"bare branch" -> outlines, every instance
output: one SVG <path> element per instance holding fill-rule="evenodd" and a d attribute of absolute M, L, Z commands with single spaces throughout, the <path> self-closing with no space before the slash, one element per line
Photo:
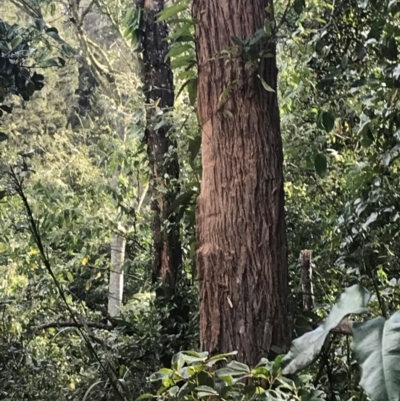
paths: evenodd
<path fill-rule="evenodd" d="M 71 321 L 64 321 L 60 322 L 49 322 L 35 327 L 35 329 L 39 330 L 43 330 L 51 328 L 61 328 L 74 327 L 83 328 L 86 326 L 92 328 L 94 328 L 106 330 L 110 331 L 114 329 L 114 326 L 106 324 L 95 322 L 88 322 L 82 323 Z"/>

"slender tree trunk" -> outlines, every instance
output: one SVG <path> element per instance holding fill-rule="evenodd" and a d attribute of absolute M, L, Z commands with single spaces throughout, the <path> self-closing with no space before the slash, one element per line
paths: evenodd
<path fill-rule="evenodd" d="M 143 8 L 144 34 L 142 42 L 143 66 L 143 77 L 145 89 L 146 104 L 148 105 L 147 116 L 146 139 L 151 172 L 151 179 L 153 222 L 152 229 L 153 233 L 154 261 L 153 278 L 155 282 L 161 279 L 162 286 L 156 291 L 156 298 L 164 305 L 175 297 L 176 284 L 182 270 L 182 251 L 180 237 L 180 223 L 174 214 L 167 214 L 168 208 L 175 199 L 179 192 L 179 165 L 176 153 L 176 143 L 167 135 L 170 128 L 167 123 L 160 128 L 154 128 L 158 121 L 156 117 L 157 112 L 161 110 L 165 113 L 173 109 L 174 97 L 173 76 L 169 60 L 165 60 L 168 52 L 168 44 L 166 40 L 168 32 L 166 22 L 156 23 L 156 16 L 164 7 L 164 0 L 136 0 L 136 6 Z M 176 320 L 177 314 L 187 321 L 188 316 L 183 316 L 179 306 L 162 323 L 166 334 L 177 334 Z M 170 354 L 163 359 L 163 363 L 168 365 Z"/>
<path fill-rule="evenodd" d="M 200 287 L 200 327 L 201 349 L 216 353 L 237 350 L 239 359 L 252 365 L 258 363 L 261 357 L 269 352 L 273 344 L 287 350 L 290 340 L 287 251 L 285 221 L 284 217 L 283 160 L 277 93 L 264 90 L 258 75 L 276 91 L 277 87 L 277 72 L 274 44 L 268 43 L 268 52 L 274 56 L 263 59 L 258 69 L 246 68 L 241 54 L 233 55 L 228 59 L 214 59 L 216 54 L 233 46 L 232 36 L 247 40 L 263 26 L 267 16 L 266 7 L 273 4 L 265 0 L 193 0 L 193 16 L 199 20 L 196 30 L 199 73 L 198 94 L 198 107 L 202 130 L 202 156 L 203 168 L 201 188 L 197 209 L 197 263 Z M 229 86 L 231 91 L 221 106 L 221 95 Z"/>
<path fill-rule="evenodd" d="M 300 254 L 301 272 L 302 300 L 303 298 L 303 311 L 312 311 L 314 304 L 314 295 L 312 279 L 312 264 L 311 260 L 312 256 L 312 250 L 302 250 Z"/>
<path fill-rule="evenodd" d="M 115 317 L 119 315 L 122 303 L 124 283 L 124 274 L 122 269 L 125 259 L 125 251 L 126 241 L 124 236 L 125 230 L 120 224 L 114 234 L 111 243 L 111 260 L 112 270 L 110 271 L 108 305 L 108 312 L 110 316 Z"/>

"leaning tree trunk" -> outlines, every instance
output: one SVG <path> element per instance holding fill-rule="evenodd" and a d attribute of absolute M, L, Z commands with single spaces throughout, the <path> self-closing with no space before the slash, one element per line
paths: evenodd
<path fill-rule="evenodd" d="M 166 213 L 169 207 L 179 192 L 179 165 L 176 150 L 176 143 L 167 135 L 170 127 L 166 124 L 156 129 L 156 112 L 161 109 L 165 113 L 173 109 L 174 99 L 173 76 L 169 60 L 165 60 L 168 52 L 168 44 L 166 40 L 168 32 L 166 22 L 156 23 L 156 16 L 164 7 L 164 0 L 136 0 L 136 6 L 143 8 L 144 36 L 142 40 L 143 68 L 143 75 L 145 96 L 148 107 L 147 112 L 146 140 L 151 172 L 151 181 L 153 221 L 152 228 L 153 233 L 154 261 L 153 278 L 155 282 L 161 279 L 161 286 L 156 292 L 156 298 L 164 304 L 172 300 L 175 295 L 176 285 L 182 269 L 182 251 L 180 237 L 180 223 L 174 213 Z M 161 322 L 167 334 L 177 334 L 176 317 L 182 314 L 178 306 L 169 317 Z M 162 361 L 167 365 L 169 356 Z M 188 316 L 179 316 L 186 320 Z"/>
<path fill-rule="evenodd" d="M 259 69 L 246 68 L 241 53 L 232 54 L 229 59 L 215 58 L 216 54 L 233 46 L 232 36 L 247 40 L 264 25 L 265 19 L 269 17 L 266 11 L 268 0 L 193 0 L 193 16 L 200 21 L 195 28 L 199 71 L 198 82 L 198 108 L 202 129 L 202 158 L 203 168 L 201 188 L 197 209 L 197 264 L 200 288 L 200 327 L 201 349 L 216 353 L 238 350 L 238 359 L 253 365 L 275 345 L 286 350 L 290 341 L 290 329 L 288 321 L 288 278 L 287 249 L 284 214 L 283 157 L 277 96 L 277 70 L 274 44 L 266 42 L 264 52 L 274 55 L 262 59 Z M 276 91 L 264 90 L 258 75 Z M 225 98 L 228 87 L 231 91 Z"/>

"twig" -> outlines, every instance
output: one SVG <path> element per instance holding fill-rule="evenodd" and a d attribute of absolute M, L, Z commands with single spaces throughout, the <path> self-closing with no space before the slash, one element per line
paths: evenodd
<path fill-rule="evenodd" d="M 84 328 L 86 324 L 86 326 L 91 328 L 95 328 L 110 331 L 114 329 L 114 326 L 102 323 L 96 322 L 89 322 L 83 323 L 75 322 L 71 320 L 72 321 L 51 322 L 45 323 L 38 326 L 35 326 L 35 329 L 40 330 L 45 330 L 51 328 L 65 328 L 67 327 Z"/>

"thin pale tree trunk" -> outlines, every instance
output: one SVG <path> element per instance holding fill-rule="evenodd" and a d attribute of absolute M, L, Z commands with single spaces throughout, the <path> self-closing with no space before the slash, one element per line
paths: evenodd
<path fill-rule="evenodd" d="M 111 262 L 112 268 L 110 272 L 109 283 L 108 312 L 110 316 L 115 317 L 119 315 L 122 304 L 124 281 L 124 274 L 122 269 L 125 261 L 125 252 L 126 240 L 124 235 L 125 231 L 121 224 L 119 225 L 112 238 L 111 245 Z"/>
<path fill-rule="evenodd" d="M 220 51 L 233 47 L 232 35 L 244 41 L 264 26 L 265 19 L 272 16 L 267 14 L 266 7 L 273 8 L 270 0 L 193 0 L 193 16 L 200 21 L 196 26 L 196 40 L 199 72 L 198 81 L 198 108 L 202 131 L 202 157 L 203 169 L 200 194 L 197 207 L 197 262 L 200 290 L 200 327 L 201 349 L 216 353 L 238 350 L 238 359 L 253 366 L 275 346 L 287 349 L 290 341 L 287 247 L 284 212 L 283 157 L 277 96 L 277 71 L 274 43 L 264 43 L 270 56 L 263 59 L 258 68 L 245 68 L 246 61 L 239 51 L 227 59 L 214 58 Z M 258 75 L 276 91 L 272 92 L 264 89 Z M 231 88 L 221 105 L 221 95 Z"/>

